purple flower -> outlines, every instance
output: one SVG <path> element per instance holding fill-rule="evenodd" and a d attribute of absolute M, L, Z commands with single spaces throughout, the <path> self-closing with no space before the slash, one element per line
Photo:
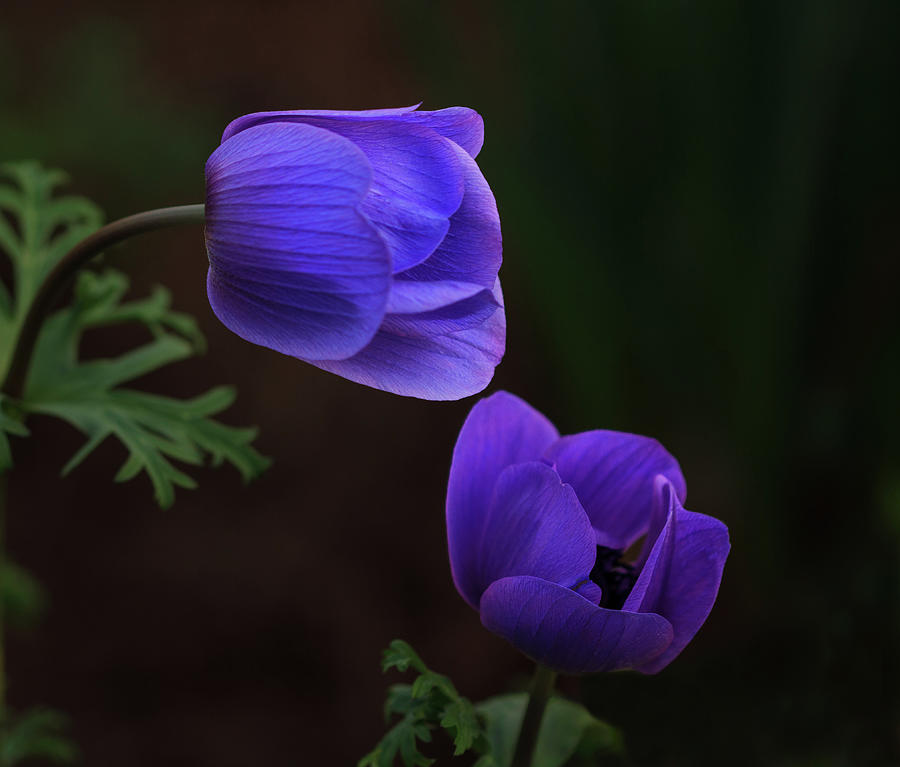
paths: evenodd
<path fill-rule="evenodd" d="M 505 316 L 498 275 L 502 257 L 500 225 L 495 200 L 474 159 L 483 144 L 483 121 L 475 111 L 461 106 L 424 113 L 408 108 L 361 111 L 292 111 L 249 114 L 231 122 L 207 163 L 206 239 L 209 258 L 208 296 L 218 319 L 242 338 L 297 358 L 354 381 L 394 393 L 434 400 L 458 399 L 481 391 L 490 381 L 505 349 Z"/>
<path fill-rule="evenodd" d="M 474 405 L 461 431 L 453 453 L 446 507 L 450 561 L 455 585 L 465 600 L 480 612 L 482 623 L 539 663 L 562 672 L 581 673 L 631 668 L 646 673 L 657 673 L 677 656 L 703 624 L 715 600 L 730 547 L 727 528 L 716 519 L 683 509 L 686 483 L 677 462 L 655 439 L 612 431 L 592 431 L 561 437 L 553 425 L 521 399 L 500 391 Z M 631 556 L 641 538 L 644 542 L 635 558 Z"/>

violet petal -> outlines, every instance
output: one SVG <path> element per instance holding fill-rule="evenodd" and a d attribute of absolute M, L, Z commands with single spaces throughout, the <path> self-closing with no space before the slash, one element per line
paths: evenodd
<path fill-rule="evenodd" d="M 573 486 L 595 529 L 598 545 L 616 549 L 626 549 L 647 531 L 653 508 L 653 483 L 657 474 L 663 474 L 672 482 L 680 499 L 685 497 L 686 485 L 677 461 L 653 438 L 613 431 L 596 430 L 563 437 L 547 451 L 546 459 L 555 464 L 562 479 Z"/>
<path fill-rule="evenodd" d="M 208 290 L 211 307 L 222 322 L 244 339 L 296 357 L 339 358 L 351 356 L 371 340 L 382 321 L 390 288 L 391 257 L 383 238 L 358 208 L 370 185 L 371 169 L 363 153 L 351 141 L 321 129 L 296 123 L 251 127 L 220 146 L 207 160 L 207 203 L 206 238 L 209 257 Z"/>
<path fill-rule="evenodd" d="M 336 361 L 308 359 L 311 364 L 356 382 L 397 394 L 431 400 L 455 400 L 478 393 L 489 384 L 505 350 L 506 321 L 498 282 L 490 295 L 485 291 L 457 304 L 420 315 L 391 314 L 385 316 L 382 327 L 366 347 L 348 359 Z"/>
<path fill-rule="evenodd" d="M 537 460 L 548 446 L 559 437 L 555 427 L 541 414 L 519 398 L 504 391 L 500 391 L 476 403 L 463 425 L 454 448 L 447 493 L 446 515 L 449 551 L 452 574 L 458 590 L 470 605 L 477 608 L 481 593 L 479 556 L 482 534 L 497 479 L 505 468 L 513 464 Z"/>
<path fill-rule="evenodd" d="M 471 157 L 475 158 L 481 150 L 484 140 L 484 123 L 480 114 L 474 110 L 466 107 L 451 107 L 433 111 L 413 111 L 405 114 L 402 119 L 407 122 L 418 123 L 431 128 L 441 135 L 451 140 L 467 152 Z"/>
<path fill-rule="evenodd" d="M 333 132 L 350 140 L 365 153 L 372 167 L 372 183 L 361 209 L 379 229 L 391 248 L 394 271 L 399 272 L 422 262 L 432 254 L 448 233 L 450 216 L 460 208 L 465 187 L 459 154 L 468 157 L 455 144 L 427 127 L 394 119 L 348 119 L 344 116 L 331 117 L 306 113 L 285 113 L 279 118 L 285 121 L 313 125 Z"/>
<path fill-rule="evenodd" d="M 391 314 L 418 314 L 438 309 L 471 297 L 485 290 L 482 286 L 471 283 L 453 281 L 431 282 L 418 282 L 407 280 L 393 280 L 386 313 Z"/>
<path fill-rule="evenodd" d="M 251 113 L 238 117 L 226 126 L 221 141 L 223 142 L 240 132 L 256 125 L 278 122 L 285 122 L 298 121 L 294 118 L 307 117 L 357 119 L 367 120 L 397 117 L 415 111 L 419 105 L 396 108 L 382 108 L 367 110 L 282 110 Z"/>
<path fill-rule="evenodd" d="M 480 608 L 482 622 L 485 627 L 510 641 L 514 646 L 537 662 L 564 673 L 590 673 L 638 667 L 652 662 L 672 642 L 672 625 L 658 614 L 611 610 L 599 607 L 572 590 L 546 580 L 529 576 L 502 578 L 491 584 L 482 596 Z"/>
<path fill-rule="evenodd" d="M 676 526 L 671 562 L 664 576 L 663 582 L 654 588 L 655 600 L 645 600 L 641 609 L 649 609 L 666 617 L 672 624 L 674 631 L 673 641 L 662 654 L 636 667 L 642 673 L 656 673 L 670 663 L 691 640 L 708 617 L 717 596 L 730 546 L 727 527 L 720 521 L 706 515 L 685 510 L 676 502 L 675 512 Z M 645 571 L 650 567 L 649 559 Z"/>
<path fill-rule="evenodd" d="M 530 575 L 571 587 L 587 579 L 595 563 L 596 549 L 591 525 L 572 488 L 562 483 L 556 471 L 542 462 L 526 462 L 508 466 L 500 474 L 494 487 L 491 503 L 484 524 L 478 553 L 479 579 L 467 579 L 466 588 L 470 596 L 483 592 L 492 582 L 508 576 Z"/>
<path fill-rule="evenodd" d="M 456 151 L 461 164 L 465 186 L 465 193 L 459 208 L 450 218 L 450 226 L 445 238 L 431 256 L 422 263 L 395 275 L 395 279 L 407 279 L 425 281 L 461 281 L 479 284 L 487 288 L 492 288 L 502 261 L 502 240 L 499 216 L 493 193 L 474 160 L 457 146 Z"/>

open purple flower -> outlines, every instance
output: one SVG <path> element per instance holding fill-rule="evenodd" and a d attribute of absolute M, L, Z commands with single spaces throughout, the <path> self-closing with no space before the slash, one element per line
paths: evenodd
<path fill-rule="evenodd" d="M 466 601 L 480 612 L 482 623 L 536 661 L 560 672 L 581 673 L 631 668 L 646 673 L 657 673 L 677 656 L 703 624 L 714 603 L 730 546 L 726 526 L 714 518 L 683 509 L 686 483 L 677 462 L 655 439 L 611 431 L 593 431 L 562 437 L 545 417 L 511 393 L 499 392 L 475 404 L 460 432 L 453 454 L 446 508 L 450 560 L 455 586 Z M 629 555 L 643 538 L 637 556 Z"/>
<path fill-rule="evenodd" d="M 292 111 L 249 114 L 231 122 L 207 163 L 206 239 L 209 258 L 208 293 L 211 306 L 221 321 L 239 336 L 363 384 L 398 394 L 436 400 L 458 399 L 479 392 L 489 383 L 505 349 L 505 316 L 498 275 L 502 254 L 500 225 L 495 200 L 474 159 L 483 144 L 483 121 L 475 111 L 461 106 L 429 112 L 408 108 L 361 111 Z"/>

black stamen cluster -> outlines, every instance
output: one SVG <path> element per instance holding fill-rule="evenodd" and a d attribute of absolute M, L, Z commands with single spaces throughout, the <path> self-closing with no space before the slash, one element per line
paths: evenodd
<path fill-rule="evenodd" d="M 610 609 L 621 609 L 633 587 L 638 575 L 633 565 L 622 561 L 623 551 L 597 545 L 597 556 L 595 565 L 590 574 L 590 579 L 602 589 L 602 597 L 599 606 Z"/>

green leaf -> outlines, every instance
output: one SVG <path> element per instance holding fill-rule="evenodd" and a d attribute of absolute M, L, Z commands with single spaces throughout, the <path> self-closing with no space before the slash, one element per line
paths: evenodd
<path fill-rule="evenodd" d="M 576 757 L 590 765 L 599 754 L 624 754 L 622 734 L 614 727 L 593 717 L 583 706 L 556 696 L 548 702 L 536 744 L 532 767 L 561 767 Z M 494 697 L 476 705 L 476 709 L 487 720 L 487 737 L 490 743 L 490 752 L 499 767 L 510 767 L 528 699 L 527 693 L 519 693 Z"/>
<path fill-rule="evenodd" d="M 0 767 L 10 767 L 32 759 L 44 759 L 56 763 L 70 763 L 78 757 L 78 749 L 62 734 L 68 723 L 66 718 L 58 712 L 47 709 L 40 708 L 28 711 L 15 717 L 9 709 L 0 711 Z"/>
<path fill-rule="evenodd" d="M 472 703 L 466 699 L 462 698 L 450 702 L 445 709 L 440 723 L 442 727 L 450 732 L 454 739 L 455 750 L 454 755 L 458 756 L 471 749 L 482 732 L 482 724 Z"/>
<path fill-rule="evenodd" d="M 411 667 L 421 673 L 425 673 L 427 669 L 424 663 L 418 655 L 408 643 L 402 640 L 396 639 L 390 643 L 388 648 L 383 652 L 382 669 L 385 672 L 394 667 L 403 673 Z"/>
<path fill-rule="evenodd" d="M 2 600 L 2 614 L 5 621 L 16 627 L 24 627 L 32 625 L 38 620 L 46 609 L 47 599 L 44 589 L 29 573 L 6 558 L 2 564 L 2 575 L 0 575 L 0 600 Z"/>
<path fill-rule="evenodd" d="M 9 434 L 27 434 L 21 422 L 24 415 L 43 414 L 64 419 L 87 436 L 86 442 L 63 468 L 63 475 L 72 470 L 109 436 L 121 442 L 128 455 L 114 479 L 122 482 L 144 473 L 150 478 L 158 504 L 166 508 L 174 502 L 175 487 L 192 488 L 196 482 L 173 462 L 191 465 L 231 463 L 246 481 L 263 472 L 269 462 L 250 445 L 257 435 L 255 429 L 229 427 L 211 418 L 231 405 L 235 395 L 229 387 L 219 387 L 191 399 L 173 399 L 120 387 L 152 371 L 202 352 L 206 344 L 193 317 L 171 310 L 171 294 L 160 286 L 144 299 L 124 300 L 129 287 L 127 276 L 111 269 L 101 273 L 81 272 L 75 284 L 71 304 L 44 321 L 26 378 L 24 397 L 11 408 L 0 397 L 0 472 L 11 467 Z M 42 281 L 65 254 L 100 225 L 102 216 L 94 204 L 83 198 L 53 195 L 56 187 L 65 180 L 65 174 L 27 162 L 0 165 L 0 249 L 10 258 L 16 294 L 11 297 L 5 286 L 0 291 L 0 376 L 4 375 L 25 315 Z M 149 337 L 145 343 L 111 359 L 80 360 L 79 347 L 86 330 L 131 323 L 145 328 Z"/>
<path fill-rule="evenodd" d="M 396 684 L 389 688 L 385 704 L 385 721 L 389 722 L 392 714 L 398 714 L 405 715 L 415 710 L 421 704 L 412 697 L 412 686 L 407 684 Z"/>
<path fill-rule="evenodd" d="M 0 369 L 4 378 L 11 353 L 25 315 L 39 287 L 49 272 L 72 247 L 99 227 L 103 218 L 100 209 L 87 199 L 72 196 L 54 197 L 54 190 L 67 179 L 62 171 L 45 169 L 34 161 L 0 164 L 0 208 L 8 217 L 0 214 L 0 248 L 11 262 L 15 295 L 11 296 L 6 286 L 0 287 Z"/>
<path fill-rule="evenodd" d="M 8 398 L 0 393 L 0 474 L 12 468 L 12 460 L 11 449 L 7 435 L 28 436 L 29 432 L 22 421 L 22 413 L 15 410 L 10 403 Z"/>
<path fill-rule="evenodd" d="M 409 644 L 401 640 L 393 640 L 383 655 L 383 669 L 387 671 L 393 668 L 403 671 L 412 670 L 419 672 L 412 684 L 399 684 L 390 686 L 385 705 L 385 718 L 388 723 L 396 714 L 401 716 L 376 747 L 358 763 L 358 767 L 393 767 L 398 754 L 405 767 L 432 764 L 434 760 L 420 752 L 417 741 L 431 742 L 433 729 L 443 728 L 453 740 L 456 757 L 474 749 L 483 754 L 489 747 L 482 720 L 472 703 L 460 695 L 447 677 L 430 670 Z M 480 759 L 481 767 L 497 767 L 492 762 Z"/>
<path fill-rule="evenodd" d="M 447 677 L 428 670 L 426 669 L 414 682 L 412 688 L 412 696 L 415 698 L 421 698 L 430 694 L 434 691 L 438 691 L 448 698 L 453 699 L 459 697 L 456 689 Z"/>
<path fill-rule="evenodd" d="M 427 742 L 431 741 L 431 734 L 426 726 L 408 717 L 404 719 L 389 731 L 375 749 L 360 760 L 357 767 L 391 767 L 394 763 L 398 752 L 405 767 L 428 767 L 436 761 L 425 756 L 418 750 L 417 739 Z"/>
<path fill-rule="evenodd" d="M 247 482 L 265 469 L 269 462 L 250 445 L 257 433 L 254 429 L 229 427 L 209 417 L 231 406 L 236 393 L 230 387 L 218 387 L 191 399 L 179 400 L 118 387 L 161 367 L 193 355 L 203 342 L 192 319 L 170 310 L 168 292 L 157 290 L 149 299 L 123 302 L 128 280 L 119 272 L 107 271 L 101 274 L 82 273 L 77 281 L 73 303 L 47 320 L 39 336 L 21 405 L 26 412 L 57 416 L 84 432 L 88 440 L 62 469 L 65 476 L 108 437 L 115 437 L 127 450 L 129 455 L 114 479 L 125 482 L 143 472 L 150 478 L 158 503 L 164 508 L 173 504 L 176 487 L 195 488 L 194 480 L 173 464 L 173 460 L 196 466 L 209 459 L 212 464 L 231 463 Z M 153 335 L 152 340 L 113 359 L 79 360 L 78 349 L 82 335 L 88 328 L 133 321 L 147 326 Z"/>

